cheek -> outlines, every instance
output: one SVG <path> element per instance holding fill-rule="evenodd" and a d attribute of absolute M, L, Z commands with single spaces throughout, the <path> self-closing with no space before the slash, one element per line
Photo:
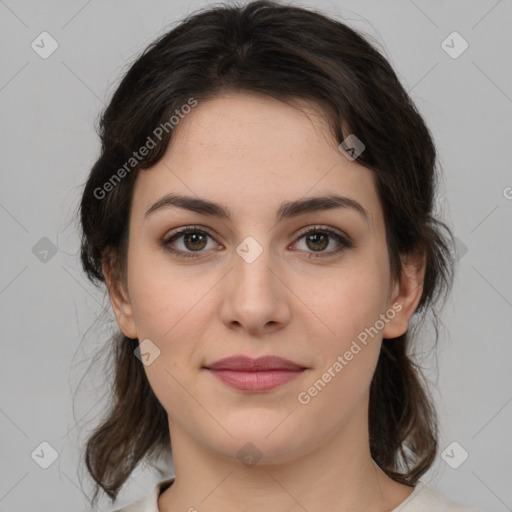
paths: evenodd
<path fill-rule="evenodd" d="M 382 336 L 381 314 L 385 312 L 386 307 L 387 273 L 384 265 L 378 262 L 378 258 L 360 258 L 341 268 L 328 280 L 329 284 L 309 295 L 307 303 L 320 319 L 314 321 L 317 327 L 313 328 L 310 337 L 317 340 L 314 347 L 318 357 L 319 365 L 307 383 L 301 403 L 308 402 L 311 407 L 305 407 L 310 412 L 322 415 L 325 407 L 332 407 L 332 413 L 340 422 L 349 410 L 354 410 L 369 388 L 380 352 Z"/>
<path fill-rule="evenodd" d="M 201 351 L 201 341 L 213 320 L 212 315 L 215 310 L 211 303 L 212 289 L 218 281 L 218 276 L 210 275 L 186 277 L 181 269 L 155 261 L 153 265 L 139 265 L 139 259 L 133 258 L 132 274 L 129 278 L 134 317 L 140 342 L 148 338 L 158 347 L 159 355 L 150 365 L 145 366 L 146 375 L 154 392 L 167 411 L 173 411 L 177 408 L 184 411 L 185 416 L 194 412 L 193 403 L 188 400 L 183 385 L 191 393 L 196 394 L 195 372 L 204 362 L 204 351 Z"/>
<path fill-rule="evenodd" d="M 190 372 L 200 361 L 199 342 L 204 335 L 205 309 L 208 303 L 207 291 L 213 284 L 208 285 L 208 280 L 195 280 L 189 283 L 176 269 L 171 272 L 170 267 L 154 265 L 137 265 L 137 259 L 133 258 L 133 269 L 130 284 L 134 317 L 140 342 L 149 338 L 158 348 L 159 354 L 150 365 L 144 367 L 151 388 L 166 411 L 180 411 L 180 417 L 187 418 L 194 414 L 194 402 L 187 393 L 196 394 L 194 379 L 190 379 Z"/>
<path fill-rule="evenodd" d="M 317 330 L 331 351 L 342 349 L 366 329 L 374 326 L 380 315 L 385 311 L 388 274 L 383 266 L 367 258 L 354 258 L 351 262 L 334 270 L 330 275 L 312 283 L 308 278 L 302 278 L 296 281 L 298 288 L 294 289 L 299 297 L 305 297 L 304 302 L 315 315 L 310 317 L 312 322 L 316 320 Z M 304 311 L 310 315 L 306 308 Z"/>
<path fill-rule="evenodd" d="M 191 276 L 187 279 L 185 271 L 177 265 L 173 265 L 168 261 L 163 249 L 152 249 L 140 247 L 134 247 L 129 259 L 128 270 L 128 279 L 135 321 L 140 338 L 145 337 L 169 344 L 178 332 L 182 332 L 192 324 L 201 308 L 201 304 L 206 298 L 207 292 L 214 284 L 212 276 Z"/>
<path fill-rule="evenodd" d="M 321 322 L 315 321 L 319 328 L 312 328 L 310 338 L 317 340 L 314 345 L 319 363 L 298 398 L 305 413 L 320 417 L 325 416 L 326 407 L 332 416 L 332 425 L 345 420 L 361 403 L 368 390 L 379 358 L 382 336 L 381 314 L 385 312 L 385 282 L 381 276 L 386 274 L 375 267 L 366 267 L 364 272 L 352 273 L 353 269 L 332 279 L 330 287 L 309 297 L 308 303 L 313 311 L 318 311 Z"/>

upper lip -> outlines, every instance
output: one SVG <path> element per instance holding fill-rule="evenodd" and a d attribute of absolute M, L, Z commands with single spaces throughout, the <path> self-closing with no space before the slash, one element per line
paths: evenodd
<path fill-rule="evenodd" d="M 211 370 L 228 370 L 252 372 L 271 370 L 286 370 L 297 371 L 307 368 L 290 360 L 275 356 L 263 356 L 255 359 L 245 356 L 239 355 L 221 359 L 204 367 Z"/>

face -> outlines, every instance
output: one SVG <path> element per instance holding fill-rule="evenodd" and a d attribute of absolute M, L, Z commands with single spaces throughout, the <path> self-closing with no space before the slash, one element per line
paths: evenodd
<path fill-rule="evenodd" d="M 174 128 L 172 144 L 158 164 L 137 174 L 128 231 L 127 288 L 119 293 L 108 287 L 119 325 L 128 337 L 145 341 L 151 363 L 144 366 L 150 384 L 168 414 L 171 438 L 183 436 L 205 449 L 232 460 L 243 446 L 250 441 L 266 462 L 288 462 L 348 433 L 350 424 L 364 433 L 369 386 L 377 363 L 382 337 L 391 338 L 402 335 L 419 299 L 418 286 L 408 282 L 394 283 L 390 274 L 384 221 L 373 172 L 346 157 L 337 147 L 319 110 L 303 102 L 302 110 L 264 96 L 236 92 L 200 103 Z M 268 371 L 258 380 L 245 373 L 242 379 L 251 389 L 241 389 L 232 372 L 216 372 L 209 368 L 218 360 L 239 355 L 251 357 L 276 356 L 295 362 L 301 371 Z M 168 194 L 206 200 L 226 209 L 226 217 L 168 204 L 148 210 Z M 298 208 L 280 209 L 283 204 L 329 195 L 349 198 L 340 206 L 309 211 Z M 234 378 L 237 388 L 218 377 Z M 195 233 L 177 233 L 184 228 L 195 229 Z"/>

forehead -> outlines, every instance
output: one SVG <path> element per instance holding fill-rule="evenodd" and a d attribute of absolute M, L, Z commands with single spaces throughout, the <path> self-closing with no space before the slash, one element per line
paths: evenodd
<path fill-rule="evenodd" d="M 334 140 L 326 141 L 331 137 L 322 111 L 312 103 L 297 99 L 284 102 L 263 94 L 240 92 L 232 92 L 201 102 L 181 121 L 174 131 L 170 146 L 179 145 L 184 152 L 195 152 L 200 150 L 202 155 L 209 154 L 226 156 L 246 156 L 253 160 L 275 158 L 279 160 L 286 151 L 291 151 L 295 154 L 313 153 L 321 143 L 323 152 L 327 144 L 336 145 Z M 303 146 L 305 139 L 309 144 Z"/>
<path fill-rule="evenodd" d="M 154 167 L 138 173 L 135 187 L 134 208 L 148 208 L 163 195 L 170 192 L 209 198 L 228 204 L 233 211 L 250 208 L 255 215 L 257 209 L 273 208 L 272 205 L 311 195 L 334 193 L 351 197 L 361 203 L 370 214 L 370 221 L 378 214 L 379 204 L 373 172 L 343 155 L 331 134 L 322 111 L 314 104 L 297 100 L 291 105 L 265 95 L 239 92 L 227 94 L 199 103 L 174 126 L 169 146 L 164 156 Z"/>

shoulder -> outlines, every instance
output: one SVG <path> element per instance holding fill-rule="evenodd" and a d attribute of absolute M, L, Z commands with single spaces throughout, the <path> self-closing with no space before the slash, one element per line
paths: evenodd
<path fill-rule="evenodd" d="M 174 477 L 171 477 L 159 482 L 151 488 L 151 490 L 146 495 L 134 502 L 121 508 L 115 510 L 112 512 L 159 512 L 157 502 L 158 504 L 158 498 L 161 493 L 174 482 Z"/>
<path fill-rule="evenodd" d="M 449 499 L 444 495 L 420 481 L 411 495 L 397 507 L 390 512 L 476 512 L 480 512 L 475 509 L 467 508 Z"/>

